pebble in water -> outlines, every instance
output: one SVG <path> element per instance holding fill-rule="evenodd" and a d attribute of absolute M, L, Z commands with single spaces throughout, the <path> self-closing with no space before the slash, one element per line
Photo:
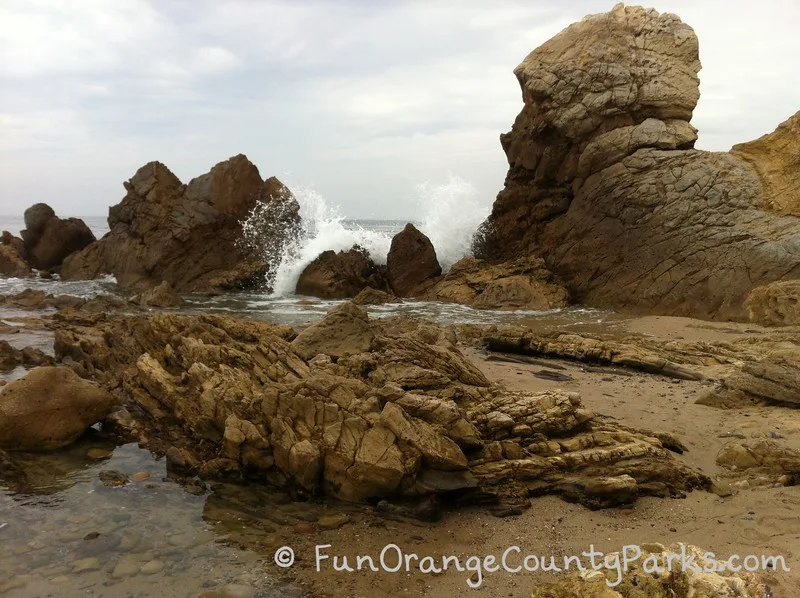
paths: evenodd
<path fill-rule="evenodd" d="M 156 574 L 162 571 L 165 566 L 163 562 L 156 560 L 151 560 L 141 567 L 141 573 L 145 575 L 151 575 Z"/>

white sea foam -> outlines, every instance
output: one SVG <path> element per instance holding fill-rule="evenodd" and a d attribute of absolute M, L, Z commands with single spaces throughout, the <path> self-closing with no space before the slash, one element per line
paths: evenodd
<path fill-rule="evenodd" d="M 292 191 L 300 206 L 301 226 L 293 238 L 279 248 L 280 257 L 271 252 L 263 257 L 270 263 L 279 263 L 273 270 L 267 284 L 273 289 L 273 296 L 288 296 L 294 294 L 298 278 L 309 263 L 325 250 L 345 251 L 357 245 L 365 249 L 376 264 L 385 264 L 393 234 L 402 228 L 403 223 L 398 221 L 396 231 L 384 225 L 375 229 L 345 219 L 338 206 L 329 204 L 323 196 L 311 188 L 292 185 Z M 422 183 L 417 189 L 417 207 L 419 216 L 413 220 L 414 224 L 431 239 L 444 270 L 463 257 L 470 254 L 473 233 L 489 212 L 490 205 L 479 201 L 475 188 L 467 180 L 451 175 L 445 184 Z M 275 215 L 270 212 L 266 214 L 255 213 L 243 225 L 247 246 L 258 247 L 258 230 L 264 231 L 269 221 L 274 221 Z"/>

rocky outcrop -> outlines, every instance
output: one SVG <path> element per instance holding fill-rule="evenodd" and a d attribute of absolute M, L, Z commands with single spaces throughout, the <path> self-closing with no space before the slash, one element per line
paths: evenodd
<path fill-rule="evenodd" d="M 787 406 L 800 407 L 800 344 L 793 347 L 787 342 L 781 350 L 767 352 L 763 357 L 753 361 L 745 361 L 729 375 L 722 379 L 715 389 L 697 401 L 701 404 L 733 408 L 755 402 L 777 403 Z"/>
<path fill-rule="evenodd" d="M 183 304 L 183 300 L 174 290 L 168 281 L 163 281 L 161 284 L 131 298 L 131 302 L 143 307 L 158 307 L 163 308 L 178 307 Z"/>
<path fill-rule="evenodd" d="M 698 41 L 692 29 L 674 15 L 619 4 L 609 13 L 591 16 L 569 27 L 534 51 L 515 69 L 525 103 L 510 132 L 500 137 L 509 165 L 506 182 L 476 240 L 477 256 L 499 262 L 521 255 L 541 256 L 550 270 L 564 280 L 575 301 L 597 306 L 710 318 L 746 318 L 743 302 L 752 288 L 781 279 L 800 278 L 800 219 L 764 208 L 770 205 L 787 203 L 791 167 L 776 159 L 754 160 L 755 146 L 732 153 L 712 153 L 692 150 L 697 134 L 689 122 L 699 97 Z M 796 142 L 794 120 L 759 146 Z"/>
<path fill-rule="evenodd" d="M 402 303 L 401 299 L 389 293 L 370 287 L 366 287 L 353 298 L 352 302 L 357 305 L 381 305 L 389 303 Z"/>
<path fill-rule="evenodd" d="M 452 333 L 433 325 L 421 324 L 407 331 L 371 322 L 362 309 L 347 302 L 289 342 L 290 335 L 265 323 L 208 315 L 193 317 L 164 312 L 139 316 L 76 313 L 66 309 L 54 315 L 49 325 L 55 332 L 56 357 L 112 390 L 139 424 L 128 426 L 150 450 L 179 456 L 203 477 L 265 480 L 289 486 L 302 493 L 322 493 L 350 501 L 384 497 L 412 499 L 443 493 L 469 504 L 512 500 L 522 504 L 530 494 L 554 493 L 596 508 L 630 502 L 640 495 L 675 496 L 709 484 L 709 479 L 679 463 L 657 437 L 617 426 L 584 410 L 579 395 L 560 391 L 541 393 L 509 393 L 495 386 L 454 346 Z"/>
<path fill-rule="evenodd" d="M 43 365 L 52 365 L 54 361 L 52 357 L 43 353 L 40 349 L 33 347 L 25 347 L 22 349 L 18 349 L 5 340 L 0 340 L 0 371 L 10 371 L 19 366 L 22 366 L 30 368 Z"/>
<path fill-rule="evenodd" d="M 760 438 L 747 442 L 730 443 L 723 447 L 716 456 L 716 463 L 730 471 L 726 477 L 741 478 L 743 472 L 746 483 L 743 487 L 766 486 L 793 486 L 800 482 L 800 452 L 770 439 Z M 737 480 L 736 486 L 741 487 L 744 480 Z"/>
<path fill-rule="evenodd" d="M 783 123 L 773 132 L 753 141 L 733 146 L 730 153 L 747 163 L 754 169 L 764 188 L 765 208 L 793 215 L 800 216 L 800 151 L 800 111 Z"/>
<path fill-rule="evenodd" d="M 535 586 L 530 597 L 537 598 L 670 598 L 680 596 L 703 598 L 771 598 L 772 592 L 754 573 L 730 571 L 726 562 L 708 559 L 713 553 L 705 549 L 681 543 L 666 547 L 660 544 L 653 543 L 642 546 L 628 546 L 624 552 L 599 555 L 596 562 L 611 563 L 604 568 L 593 569 L 587 558 L 582 572 L 561 575 L 557 581 Z M 567 570 L 569 565 L 558 563 L 560 569 Z"/>
<path fill-rule="evenodd" d="M 95 241 L 94 235 L 82 219 L 74 218 L 60 219 L 48 204 L 39 203 L 32 206 L 25 211 L 24 216 L 26 229 L 21 232 L 22 239 L 25 245 L 25 254 L 34 268 L 46 270 L 57 269 L 68 256 L 83 249 Z"/>
<path fill-rule="evenodd" d="M 387 289 L 384 269 L 376 265 L 369 256 L 368 252 L 362 248 L 356 246 L 347 251 L 334 252 L 329 250 L 322 253 L 304 269 L 299 278 L 296 287 L 297 294 L 329 299 L 341 299 L 354 297 L 366 287 L 373 287 L 379 289 Z"/>
<path fill-rule="evenodd" d="M 777 326 L 800 325 L 800 280 L 786 280 L 772 283 L 757 287 L 750 292 L 746 300 L 745 305 L 750 321 L 766 326 Z"/>
<path fill-rule="evenodd" d="M 263 204 L 274 208 L 274 217 L 262 238 L 265 243 L 282 244 L 285 240 L 282 235 L 299 221 L 298 205 L 286 187 L 275 178 L 263 180 L 257 168 L 242 154 L 213 166 L 211 171 L 184 184 L 162 163 L 151 162 L 140 168 L 130 180 L 124 183 L 127 193 L 122 202 L 110 208 L 108 222 L 110 231 L 101 239 L 67 260 L 60 273 L 65 280 L 92 279 L 103 273 L 113 274 L 122 290 L 141 292 L 166 281 L 179 293 L 240 288 L 262 284 L 268 266 L 254 249 L 243 242 L 242 222 Z"/>
<path fill-rule="evenodd" d="M 0 244 L 0 276 L 15 278 L 23 278 L 31 275 L 31 269 L 22 256 L 14 246 L 9 244 Z"/>
<path fill-rule="evenodd" d="M 442 270 L 437 258 L 435 250 L 430 240 L 412 224 L 408 223 L 403 230 L 395 235 L 392 240 L 390 250 L 387 256 L 387 276 L 390 285 L 395 294 L 401 297 L 408 297 L 418 294 L 436 278 L 441 274 Z"/>
<path fill-rule="evenodd" d="M 544 310 L 565 307 L 569 302 L 569 295 L 566 289 L 556 281 L 554 277 L 545 267 L 543 259 L 532 257 L 525 257 L 500 264 L 491 264 L 485 261 L 473 258 L 465 258 L 453 265 L 445 276 L 437 282 L 425 293 L 425 297 L 431 300 L 458 303 L 486 309 L 511 309 Z"/>
<path fill-rule="evenodd" d="M 83 380 L 69 368 L 44 366 L 34 369 L 24 377 L 16 380 L 5 386 L 0 394 L 0 449 L 29 451 L 52 450 L 71 444 L 90 426 L 106 417 L 113 407 L 114 399 L 110 394 L 90 381 Z"/>
<path fill-rule="evenodd" d="M 20 308 L 28 310 L 37 310 L 73 308 L 91 312 L 106 311 L 114 311 L 127 308 L 131 309 L 131 304 L 120 298 L 110 295 L 101 295 L 91 298 L 84 298 L 71 295 L 52 295 L 40 290 L 28 289 L 14 295 L 0 295 L 0 305 L 15 308 Z"/>

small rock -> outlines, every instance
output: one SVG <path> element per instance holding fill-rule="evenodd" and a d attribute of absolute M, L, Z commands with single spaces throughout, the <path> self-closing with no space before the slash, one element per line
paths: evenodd
<path fill-rule="evenodd" d="M 294 525 L 293 532 L 300 534 L 309 534 L 313 533 L 317 531 L 317 527 L 315 524 L 308 522 L 301 521 Z"/>
<path fill-rule="evenodd" d="M 227 584 L 221 588 L 221 596 L 225 598 L 254 598 L 256 594 L 255 588 L 242 584 Z"/>
<path fill-rule="evenodd" d="M 101 566 L 98 558 L 87 558 L 85 559 L 81 559 L 73 562 L 72 572 L 79 573 L 99 570 Z"/>
<path fill-rule="evenodd" d="M 140 566 L 138 562 L 131 560 L 121 560 L 114 568 L 110 576 L 115 579 L 120 579 L 136 575 L 140 571 Z"/>
<path fill-rule="evenodd" d="M 338 529 L 350 521 L 350 517 L 345 514 L 333 514 L 329 515 L 325 515 L 320 518 L 317 523 L 321 530 L 329 530 Z"/>
<path fill-rule="evenodd" d="M 127 474 L 114 470 L 103 470 L 97 475 L 105 487 L 118 487 L 126 485 L 129 481 Z"/>
<path fill-rule="evenodd" d="M 160 572 L 164 569 L 164 563 L 157 560 L 153 560 L 148 562 L 142 567 L 140 571 L 142 574 L 149 575 L 156 574 Z"/>
<path fill-rule="evenodd" d="M 142 481 L 146 480 L 150 478 L 150 474 L 147 472 L 138 472 L 131 477 L 131 479 L 138 482 L 138 481 Z"/>
<path fill-rule="evenodd" d="M 112 456 L 113 451 L 105 449 L 99 448 L 90 448 L 86 453 L 86 458 L 93 460 L 101 460 L 109 458 Z"/>

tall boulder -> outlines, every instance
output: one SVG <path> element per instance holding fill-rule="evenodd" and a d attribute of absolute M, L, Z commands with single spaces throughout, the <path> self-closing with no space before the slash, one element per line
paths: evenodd
<path fill-rule="evenodd" d="M 95 237 L 84 221 L 78 218 L 60 219 L 51 207 L 43 203 L 36 203 L 24 212 L 24 218 L 26 229 L 22 231 L 21 235 L 25 250 L 24 254 L 35 268 L 49 270 L 58 268 L 67 257 L 73 253 L 83 249 L 95 241 Z"/>
<path fill-rule="evenodd" d="M 528 254 L 545 258 L 547 267 L 564 280 L 575 300 L 597 306 L 710 318 L 745 318 L 744 300 L 752 288 L 783 278 L 800 278 L 800 220 L 764 208 L 790 200 L 777 198 L 779 188 L 792 192 L 784 183 L 768 184 L 777 171 L 786 182 L 784 162 L 751 157 L 770 153 L 750 146 L 733 153 L 713 153 L 693 150 L 697 132 L 689 122 L 699 97 L 699 54 L 696 33 L 675 15 L 619 4 L 609 13 L 590 16 L 572 25 L 531 53 L 514 71 L 521 86 L 524 105 L 510 132 L 500 138 L 510 166 L 504 186 L 476 239 L 476 255 L 497 262 Z M 763 143 L 800 143 L 783 130 Z"/>
<path fill-rule="evenodd" d="M 124 183 L 127 193 L 122 202 L 110 208 L 108 222 L 110 231 L 101 239 L 66 261 L 61 273 L 65 280 L 92 279 L 103 273 L 113 274 L 123 290 L 143 291 L 167 281 L 179 293 L 208 291 L 253 286 L 261 283 L 268 267 L 255 249 L 243 242 L 243 224 L 253 212 L 265 204 L 275 208 L 268 241 L 281 242 L 281 235 L 299 220 L 299 206 L 287 188 L 275 178 L 263 180 L 256 166 L 241 154 L 217 164 L 209 172 L 184 184 L 162 163 L 151 162 L 140 168 L 130 180 Z"/>
<path fill-rule="evenodd" d="M 301 295 L 305 295 L 328 299 L 352 298 L 368 287 L 383 289 L 387 288 L 384 269 L 376 265 L 365 250 L 356 246 L 347 251 L 334 252 L 330 250 L 322 253 L 304 269 L 298 280 L 296 287 L 296 292 Z"/>
<path fill-rule="evenodd" d="M 420 292 L 442 273 L 442 269 L 438 261 L 434 247 L 428 237 L 421 232 L 412 224 L 408 223 L 403 230 L 393 237 L 387 259 L 387 276 L 392 289 L 399 297 L 408 297 Z"/>

